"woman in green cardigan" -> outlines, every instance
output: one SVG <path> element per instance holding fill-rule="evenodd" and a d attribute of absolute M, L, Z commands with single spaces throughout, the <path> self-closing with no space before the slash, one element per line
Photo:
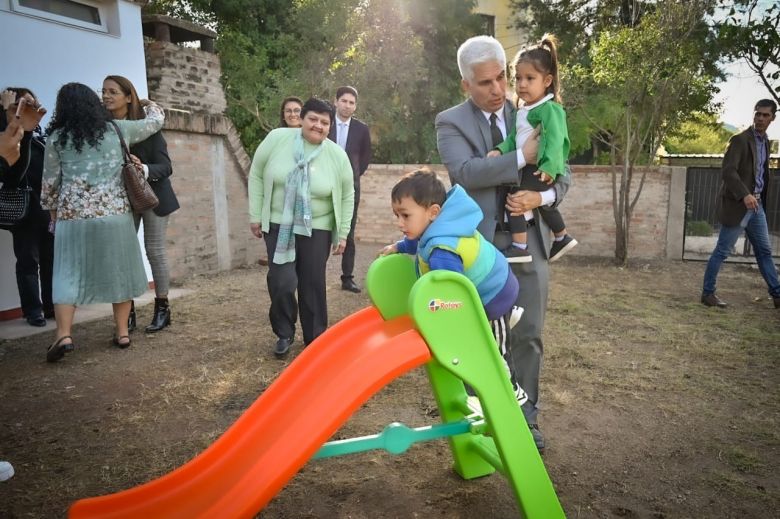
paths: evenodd
<path fill-rule="evenodd" d="M 304 345 L 310 344 L 327 328 L 326 263 L 331 251 L 335 256 L 343 253 L 350 227 L 354 202 L 352 170 L 346 152 L 327 138 L 334 116 L 334 108 L 326 101 L 311 97 L 303 106 L 301 114 L 302 128 L 279 128 L 270 132 L 255 152 L 248 181 L 250 228 L 254 236 L 265 239 L 269 261 L 267 282 L 271 303 L 269 315 L 273 330 L 277 337 L 274 353 L 279 358 L 286 356 L 294 339 L 296 322 L 299 312 Z"/>

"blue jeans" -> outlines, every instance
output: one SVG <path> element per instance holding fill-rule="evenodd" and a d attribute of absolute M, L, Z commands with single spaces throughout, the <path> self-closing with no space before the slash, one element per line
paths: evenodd
<path fill-rule="evenodd" d="M 778 281 L 778 274 L 773 261 L 766 216 L 763 208 L 760 204 L 756 212 L 749 210 L 738 226 L 721 226 L 717 244 L 708 262 L 704 277 L 703 288 L 703 295 L 713 294 L 716 290 L 716 279 L 722 264 L 728 257 L 741 234 L 745 231 L 753 248 L 759 269 L 767 284 L 770 297 L 780 297 L 780 281 Z"/>

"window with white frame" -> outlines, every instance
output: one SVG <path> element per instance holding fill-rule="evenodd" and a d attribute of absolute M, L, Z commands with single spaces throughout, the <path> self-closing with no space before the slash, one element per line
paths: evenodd
<path fill-rule="evenodd" d="M 107 19 L 104 7 L 101 3 L 90 0 L 10 0 L 12 10 L 16 12 L 93 30 L 108 32 Z"/>

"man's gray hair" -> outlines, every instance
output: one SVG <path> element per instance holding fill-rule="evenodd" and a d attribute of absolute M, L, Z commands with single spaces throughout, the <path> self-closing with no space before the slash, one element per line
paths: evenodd
<path fill-rule="evenodd" d="M 474 76 L 473 67 L 478 64 L 490 62 L 497 62 L 501 65 L 502 69 L 506 69 L 506 54 L 500 42 L 491 36 L 482 35 L 470 38 L 463 43 L 459 48 L 457 54 L 457 60 L 459 69 L 462 79 L 469 81 L 473 80 Z"/>

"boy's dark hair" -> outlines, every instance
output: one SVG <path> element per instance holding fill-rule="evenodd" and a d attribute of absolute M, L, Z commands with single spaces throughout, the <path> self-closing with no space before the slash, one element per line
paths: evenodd
<path fill-rule="evenodd" d="M 419 205 L 423 207 L 428 208 L 435 204 L 443 205 L 446 198 L 446 189 L 443 183 L 434 172 L 427 168 L 423 168 L 407 174 L 393 187 L 391 194 L 391 201 L 399 204 L 403 198 L 411 198 Z"/>
<path fill-rule="evenodd" d="M 335 116 L 335 109 L 329 102 L 315 97 L 310 97 L 303 105 L 301 113 L 301 119 L 305 118 L 306 114 L 310 111 L 319 114 L 329 114 L 331 126 L 333 124 Z"/>
<path fill-rule="evenodd" d="M 761 99 L 755 104 L 754 110 L 756 110 L 760 107 L 769 107 L 773 115 L 776 114 L 777 109 L 777 105 L 774 100 L 768 99 Z"/>
<path fill-rule="evenodd" d="M 335 98 L 336 100 L 340 99 L 343 95 L 348 93 L 353 95 L 356 101 L 358 97 L 358 93 L 355 87 L 349 86 L 342 86 L 337 89 Z"/>

